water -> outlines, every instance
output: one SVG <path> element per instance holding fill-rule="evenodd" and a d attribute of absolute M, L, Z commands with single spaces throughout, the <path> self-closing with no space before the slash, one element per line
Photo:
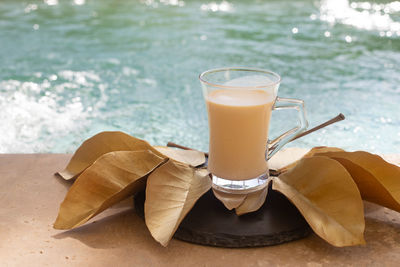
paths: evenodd
<path fill-rule="evenodd" d="M 7 0 L 0 3 L 0 153 L 25 152 L 72 152 L 85 139 L 103 130 L 120 130 L 145 139 L 153 144 L 162 145 L 170 141 L 207 151 L 208 135 L 206 112 L 197 75 L 207 69 L 226 66 L 246 66 L 270 69 L 284 77 L 278 94 L 283 97 L 297 97 L 305 100 L 311 127 L 343 112 L 347 120 L 296 141 L 291 145 L 306 147 L 328 145 L 353 150 L 359 149 L 383 153 L 400 153 L 400 1 L 350 2 L 345 0 L 311 1 L 232 0 L 226 1 L 153 0 L 137 1 L 74 0 L 17 1 Z M 278 134 L 296 122 L 284 113 L 274 113 L 272 135 Z"/>

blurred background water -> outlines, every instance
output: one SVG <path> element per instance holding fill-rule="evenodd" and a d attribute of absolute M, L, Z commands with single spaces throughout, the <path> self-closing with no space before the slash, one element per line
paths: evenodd
<path fill-rule="evenodd" d="M 174 0 L 67 0 L 23 1 L 3 0 L 0 4 L 0 152 L 73 152 L 82 141 L 100 131 L 109 130 L 120 130 L 147 140 L 153 144 L 164 145 L 169 141 L 207 151 L 208 141 L 207 116 L 197 75 L 207 69 L 226 66 L 248 66 L 273 70 L 283 77 L 279 96 L 305 99 L 310 126 L 320 123 L 342 112 L 346 115 L 346 120 L 293 142 L 292 146 L 309 147 L 320 145 L 336 146 L 351 150 L 359 149 L 383 153 L 400 153 L 400 1 L 373 1 L 365 2 L 342 0 L 309 1 L 241 0 L 216 1 Z M 274 113 L 273 118 L 272 136 L 290 127 L 296 120 L 287 119 L 294 114 Z"/>

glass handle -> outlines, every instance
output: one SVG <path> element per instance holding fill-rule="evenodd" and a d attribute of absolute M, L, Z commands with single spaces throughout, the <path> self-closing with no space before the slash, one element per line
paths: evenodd
<path fill-rule="evenodd" d="M 285 145 L 298 135 L 305 131 L 308 126 L 308 122 L 306 118 L 306 114 L 305 110 L 304 101 L 303 100 L 277 97 L 273 110 L 294 109 L 298 110 L 299 118 L 299 125 L 284 133 L 279 136 L 273 140 L 268 140 L 267 156 L 267 160 L 269 159 Z"/>

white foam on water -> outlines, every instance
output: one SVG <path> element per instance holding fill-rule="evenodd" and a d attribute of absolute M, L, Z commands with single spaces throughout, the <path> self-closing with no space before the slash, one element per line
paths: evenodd
<path fill-rule="evenodd" d="M 93 82 L 99 82 L 100 78 L 95 74 L 87 72 L 61 71 L 58 76 L 68 81 L 63 83 L 52 84 L 51 81 L 57 81 L 56 74 L 51 75 L 46 79 L 39 83 L 31 82 L 23 82 L 15 80 L 0 81 L 0 153 L 13 153 L 22 152 L 26 153 L 52 151 L 52 148 L 60 141 L 62 137 L 75 132 L 80 132 L 87 122 L 89 118 L 95 114 L 97 110 L 103 106 L 107 100 L 105 92 L 105 86 L 101 84 L 97 84 L 96 90 L 100 90 L 100 97 L 94 106 L 84 107 L 78 88 L 86 88 L 86 86 L 93 86 Z M 72 97 L 65 99 L 65 91 L 75 89 L 76 91 Z"/>
<path fill-rule="evenodd" d="M 100 77 L 96 74 L 91 72 L 83 71 L 82 71 L 63 70 L 58 73 L 59 76 L 69 81 L 77 84 L 83 86 L 91 86 L 95 85 L 90 81 L 96 82 L 100 82 L 101 81 Z"/>
<path fill-rule="evenodd" d="M 51 143 L 45 142 L 37 142 L 43 132 L 49 133 L 48 140 L 57 139 L 53 136 L 61 136 L 75 127 L 75 121 L 85 119 L 86 115 L 84 114 L 81 102 L 70 103 L 59 109 L 55 100 L 50 97 L 46 96 L 36 99 L 18 91 L 6 96 L 0 94 L 0 105 L 2 108 L 0 115 L 0 133 L 0 153 L 10 153 L 23 151 L 27 153 L 49 150 Z"/>

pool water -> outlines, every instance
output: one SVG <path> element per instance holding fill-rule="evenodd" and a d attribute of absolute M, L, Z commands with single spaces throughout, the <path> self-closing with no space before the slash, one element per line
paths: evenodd
<path fill-rule="evenodd" d="M 283 80 L 278 94 L 283 97 L 302 98 L 305 102 L 311 127 L 342 113 L 346 115 L 346 120 L 294 141 L 291 146 L 310 147 L 321 145 L 337 146 L 350 150 L 363 150 L 382 153 L 400 153 L 400 1 L 353 2 L 345 0 L 308 1 L 238 0 L 219 1 L 169 0 L 118 1 L 94 0 L 71 0 L 19 1 L 7 0 L 0 3 L 0 153 L 25 152 L 73 152 L 83 140 L 101 131 L 119 130 L 147 140 L 153 144 L 164 145 L 169 141 L 204 150 L 208 149 L 208 131 L 206 111 L 197 74 L 207 69 L 226 66 L 248 66 L 273 70 L 281 75 Z M 296 122 L 293 113 L 274 112 L 271 136 L 275 136 Z"/>

